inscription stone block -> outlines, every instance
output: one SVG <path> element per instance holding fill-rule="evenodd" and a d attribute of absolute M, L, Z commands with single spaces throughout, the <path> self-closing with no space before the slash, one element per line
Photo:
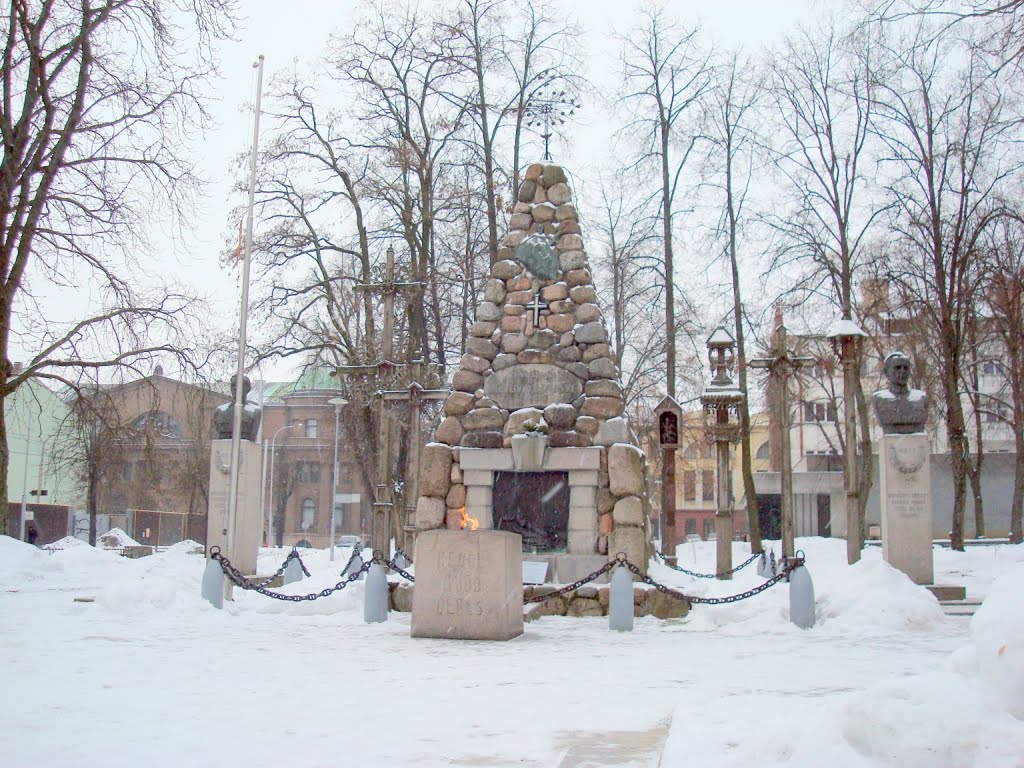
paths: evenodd
<path fill-rule="evenodd" d="M 902 571 L 917 584 L 930 584 L 934 582 L 932 543 L 932 518 L 930 480 L 930 444 L 926 434 L 885 434 L 880 441 L 881 532 L 883 543 L 883 557 L 892 566 Z"/>
<path fill-rule="evenodd" d="M 435 530 L 419 533 L 416 542 L 416 588 L 414 593 L 411 627 L 411 637 L 483 640 L 508 640 L 523 633 L 522 545 L 520 536 L 505 531 L 457 531 Z"/>
<path fill-rule="evenodd" d="M 493 373 L 484 384 L 484 389 L 487 396 L 502 408 L 512 410 L 529 407 L 544 408 L 553 403 L 566 403 L 571 402 L 582 393 L 582 385 L 578 378 L 565 370 L 554 365 L 536 364 L 521 364 Z"/>

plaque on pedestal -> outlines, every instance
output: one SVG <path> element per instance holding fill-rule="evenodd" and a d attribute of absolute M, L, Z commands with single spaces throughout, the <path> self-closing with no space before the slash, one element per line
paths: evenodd
<path fill-rule="evenodd" d="M 930 444 L 927 434 L 884 434 L 880 441 L 881 532 L 883 543 L 883 557 L 892 566 L 902 571 L 917 584 L 932 584 L 934 580 L 932 545 L 932 521 L 930 475 Z"/>

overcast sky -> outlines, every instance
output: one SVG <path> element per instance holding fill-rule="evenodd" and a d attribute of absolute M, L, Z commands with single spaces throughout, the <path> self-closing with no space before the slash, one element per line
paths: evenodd
<path fill-rule="evenodd" d="M 195 234 L 183 248 L 180 244 L 169 257 L 168 271 L 178 270 L 215 296 L 218 322 L 237 329 L 240 269 L 232 272 L 219 267 L 218 258 L 226 235 L 232 228 L 230 210 L 239 200 L 230 196 L 234 157 L 248 148 L 251 137 L 251 114 L 247 108 L 253 97 L 255 81 L 252 64 L 261 52 L 266 58 L 265 83 L 278 71 L 309 60 L 323 51 L 329 36 L 334 32 L 347 33 L 351 27 L 356 4 L 334 0 L 242 0 L 245 19 L 236 40 L 222 45 L 222 79 L 214 84 L 213 123 L 197 150 L 206 176 L 212 183 L 195 220 Z M 791 28 L 837 6 L 841 0 L 678 0 L 669 4 L 674 15 L 687 24 L 699 19 L 717 45 L 755 50 L 779 41 Z M 608 0 L 552 3 L 577 19 L 586 33 L 586 50 L 590 52 L 588 76 L 597 83 L 607 82 L 610 90 L 615 85 L 616 49 L 611 34 L 626 31 L 634 25 L 639 3 Z M 586 159 L 605 156 L 608 151 L 608 136 L 597 105 L 585 104 L 573 132 L 574 152 L 555 146 L 556 155 L 585 187 L 592 166 Z M 267 378 L 288 376 L 288 368 L 280 366 L 262 371 Z"/>

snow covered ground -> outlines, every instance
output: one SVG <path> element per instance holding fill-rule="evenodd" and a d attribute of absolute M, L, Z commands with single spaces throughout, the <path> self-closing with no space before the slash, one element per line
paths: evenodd
<path fill-rule="evenodd" d="M 633 633 L 609 633 L 606 619 L 542 618 L 510 643 L 410 639 L 408 614 L 392 614 L 386 625 L 362 623 L 362 583 L 316 602 L 284 603 L 236 590 L 236 600 L 219 612 L 199 598 L 203 561 L 186 543 L 138 561 L 78 543 L 51 554 L 0 536 L 0 767 L 9 768 L 72 766 L 502 766 L 781 766 L 1024 767 L 1024 545 L 935 552 L 937 580 L 967 585 L 969 595 L 988 598 L 974 619 L 947 617 L 930 594 L 884 564 L 879 549 L 868 549 L 861 563 L 847 568 L 843 540 L 802 539 L 817 594 L 817 627 L 802 631 L 788 622 L 787 584 L 741 603 L 695 607 L 685 620 L 638 619 Z M 730 583 L 691 579 L 655 564 L 651 575 L 693 594 L 730 594 L 760 583 L 752 564 Z M 349 551 L 340 549 L 333 564 L 325 551 L 302 552 L 313 578 L 284 588 L 296 594 L 335 584 Z M 713 571 L 714 543 L 680 545 L 680 566 Z M 259 572 L 274 572 L 287 551 L 263 550 Z M 745 559 L 744 545 L 735 545 L 735 563 Z"/>

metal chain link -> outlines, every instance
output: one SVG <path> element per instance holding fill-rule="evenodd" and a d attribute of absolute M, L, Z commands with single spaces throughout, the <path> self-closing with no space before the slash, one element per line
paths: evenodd
<path fill-rule="evenodd" d="M 672 569 L 695 578 L 702 578 L 709 579 L 734 574 L 747 566 L 753 562 L 758 558 L 764 556 L 766 551 L 762 550 L 753 554 L 743 563 L 731 569 L 716 573 L 709 574 L 692 571 L 676 565 L 671 565 L 666 561 L 666 557 L 663 553 L 655 551 L 655 556 L 661 560 L 663 564 Z"/>
<path fill-rule="evenodd" d="M 363 548 L 354 546 L 353 551 L 349 559 L 341 571 L 341 575 L 345 575 L 349 568 L 351 567 L 357 556 L 361 557 L 362 549 Z"/>
<path fill-rule="evenodd" d="M 561 596 L 578 588 L 596 579 L 609 571 L 614 567 L 619 564 L 617 560 L 611 560 L 606 563 L 600 568 L 587 576 L 580 579 L 568 585 L 546 594 L 538 595 L 524 599 L 524 605 L 533 603 L 542 602 L 548 599 Z"/>
<path fill-rule="evenodd" d="M 386 562 L 387 566 L 409 581 L 415 584 L 415 577 L 396 564 L 397 554 L 402 550 L 397 550 L 395 558 Z"/>
<path fill-rule="evenodd" d="M 283 574 L 292 559 L 297 559 L 304 574 L 308 578 L 310 574 L 295 547 L 293 547 L 291 551 L 276 572 L 269 576 L 256 579 L 249 579 L 243 576 L 242 577 L 246 582 L 254 586 L 260 586 L 264 587 Z"/>
<path fill-rule="evenodd" d="M 311 601 L 332 595 L 335 591 L 340 591 L 359 578 L 362 573 L 368 572 L 374 563 L 384 565 L 383 559 L 380 553 L 375 553 L 373 558 L 365 563 L 361 568 L 340 581 L 333 587 L 326 588 L 317 593 L 312 593 L 304 595 L 287 595 L 271 591 L 262 586 L 249 581 L 234 567 L 226 557 L 221 554 L 218 547 L 212 547 L 210 557 L 217 561 L 227 578 L 240 588 L 255 592 L 277 600 L 294 602 Z"/>
<path fill-rule="evenodd" d="M 744 592 L 723 597 L 702 597 L 690 596 L 657 582 L 645 574 L 641 572 L 639 568 L 627 560 L 621 552 L 617 557 L 617 561 L 621 558 L 622 564 L 641 579 L 640 580 L 662 592 L 678 599 L 686 600 L 692 604 L 700 604 L 717 605 L 737 602 L 749 598 L 766 590 L 788 577 L 791 572 L 805 563 L 803 558 L 791 558 L 783 570 L 760 585 Z"/>

